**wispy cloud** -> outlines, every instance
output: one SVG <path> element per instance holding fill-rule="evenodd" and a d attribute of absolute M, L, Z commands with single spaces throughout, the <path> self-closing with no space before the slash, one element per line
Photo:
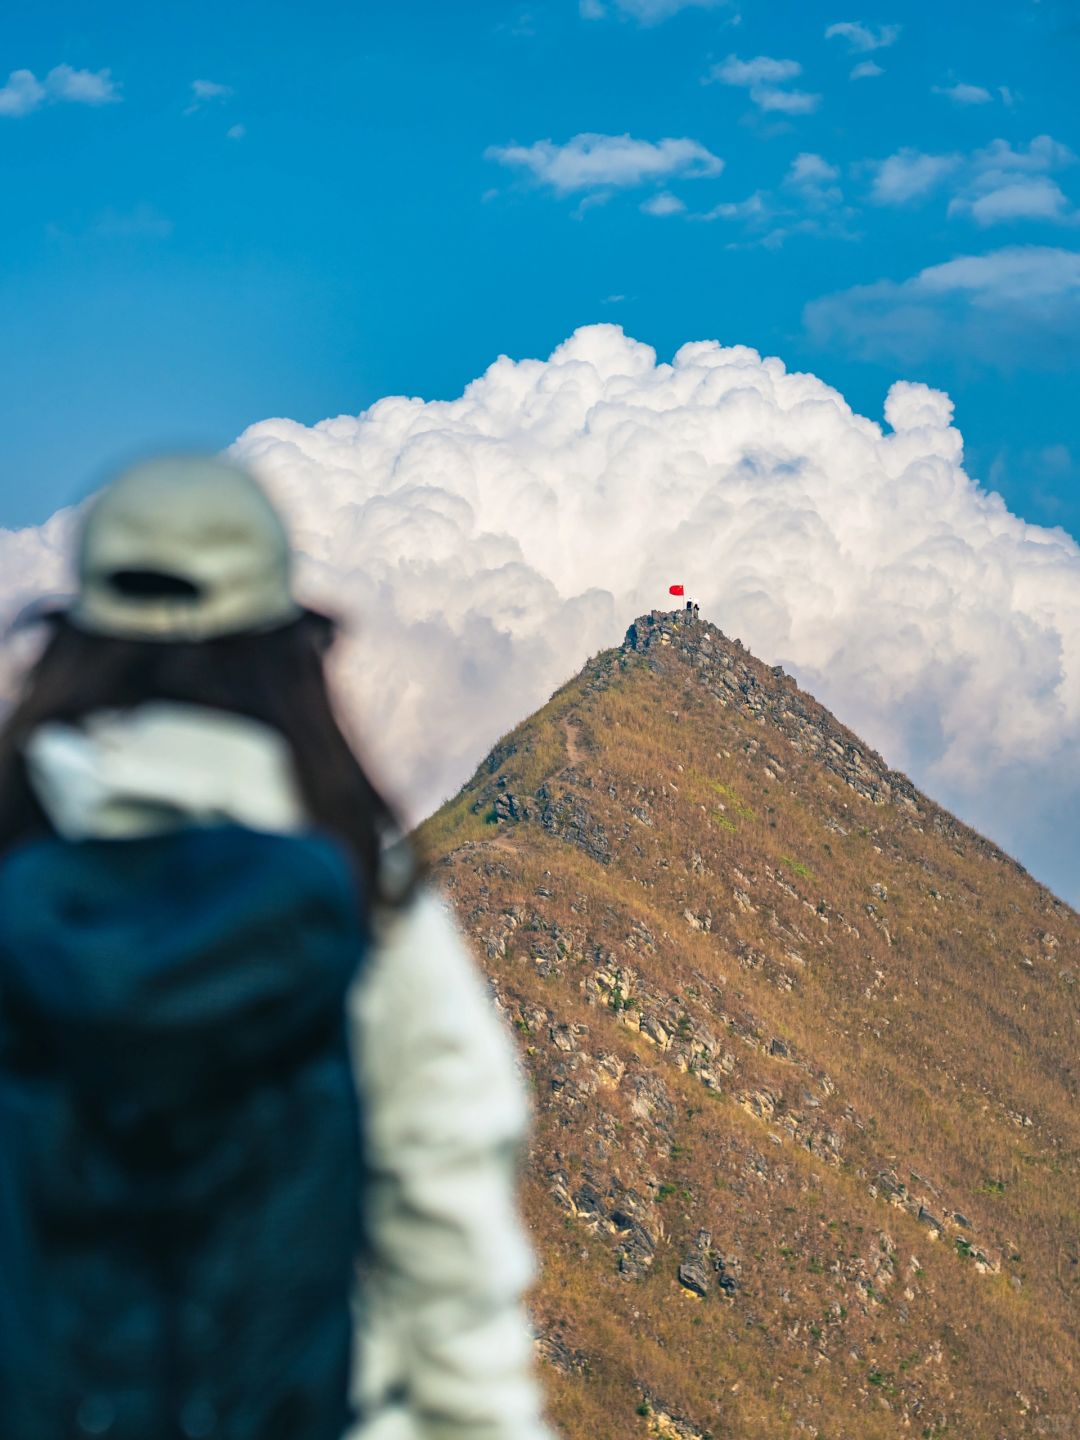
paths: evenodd
<path fill-rule="evenodd" d="M 203 79 L 197 79 L 192 82 L 192 90 L 195 97 L 200 100 L 206 100 L 226 98 L 234 93 L 232 86 L 221 83 Z"/>
<path fill-rule="evenodd" d="M 1033 138 L 1026 147 L 1017 147 L 1000 137 L 974 153 L 973 162 L 978 171 L 986 177 L 1003 173 L 1039 173 L 1066 167 L 1074 163 L 1076 158 L 1069 148 L 1046 133 Z"/>
<path fill-rule="evenodd" d="M 806 204 L 815 209 L 823 209 L 839 204 L 843 200 L 842 192 L 837 183 L 840 177 L 840 170 L 828 162 L 820 154 L 804 152 L 795 157 L 783 182 L 788 189 L 800 195 Z"/>
<path fill-rule="evenodd" d="M 643 202 L 640 208 L 644 213 L 657 217 L 665 217 L 685 212 L 686 208 L 685 202 L 668 191 L 662 191 Z"/>
<path fill-rule="evenodd" d="M 758 225 L 772 220 L 776 213 L 767 191 L 758 191 L 743 200 L 720 202 L 699 216 L 695 217 L 704 221 L 727 220 L 740 221 Z"/>
<path fill-rule="evenodd" d="M 875 78 L 884 74 L 883 67 L 872 60 L 866 60 L 856 64 L 850 72 L 849 78 L 853 80 L 868 78 Z"/>
<path fill-rule="evenodd" d="M 13 70 L 0 90 L 0 116 L 19 117 L 29 114 L 49 103 L 68 103 L 97 106 L 120 101 L 119 87 L 107 68 L 99 71 L 77 70 L 67 64 L 60 64 L 49 71 L 43 80 L 38 80 L 34 73 L 27 69 Z"/>
<path fill-rule="evenodd" d="M 763 83 L 781 83 L 798 77 L 802 71 L 801 63 L 793 60 L 759 56 L 745 62 L 734 55 L 729 55 L 726 60 L 714 67 L 711 73 L 712 78 L 729 85 L 749 87 Z"/>
<path fill-rule="evenodd" d="M 706 77 L 706 83 L 715 82 L 748 90 L 751 101 L 762 111 L 789 114 L 805 114 L 817 109 L 822 96 L 800 90 L 787 88 L 787 84 L 801 75 L 803 66 L 795 60 L 759 56 L 745 61 L 732 54 L 723 61 L 712 67 Z"/>
<path fill-rule="evenodd" d="M 35 110 L 46 100 L 46 89 L 29 70 L 21 69 L 12 72 L 4 86 L 0 88 L 0 116 L 22 116 Z"/>
<path fill-rule="evenodd" d="M 845 21 L 829 25 L 824 32 L 826 39 L 839 38 L 847 42 L 850 50 L 855 53 L 866 53 L 888 47 L 895 43 L 901 32 L 901 26 L 897 24 L 885 24 L 875 27 L 867 25 L 860 21 Z"/>
<path fill-rule="evenodd" d="M 75 69 L 67 64 L 61 64 L 50 71 L 46 78 L 46 90 L 48 95 L 56 100 L 95 106 L 119 101 L 118 89 L 108 69 L 95 72 Z"/>
<path fill-rule="evenodd" d="M 949 203 L 948 216 L 966 215 L 983 227 L 1005 222 L 1020 220 L 1064 221 L 1072 216 L 1068 199 L 1057 183 L 1047 176 L 1014 179 L 987 192 L 973 197 L 957 196 Z"/>
<path fill-rule="evenodd" d="M 820 298 L 806 306 L 803 317 L 810 336 L 820 344 L 843 346 L 848 353 L 867 358 L 890 358 L 913 364 L 932 354 L 961 354 L 969 363 L 1009 370 L 1021 365 L 1048 369 L 1069 367 L 1080 361 L 1080 252 L 1052 247 L 1027 245 L 1006 247 L 981 256 L 967 255 L 927 268 L 901 283 L 887 280 Z"/>
<path fill-rule="evenodd" d="M 235 94 L 234 89 L 230 85 L 206 79 L 196 79 L 191 82 L 191 99 L 184 111 L 184 115 L 192 115 L 207 105 L 227 100 Z"/>
<path fill-rule="evenodd" d="M 1016 147 L 1001 138 L 974 153 L 964 185 L 949 203 L 949 217 L 966 216 L 982 227 L 1027 219 L 1071 224 L 1077 217 L 1067 197 L 1049 173 L 1069 167 L 1075 159 L 1071 151 L 1048 135 L 1036 136 L 1026 147 Z"/>
<path fill-rule="evenodd" d="M 715 9 L 728 4 L 730 0 L 606 0 L 579 0 L 579 12 L 582 18 L 588 20 L 601 20 L 611 13 L 638 21 L 641 25 L 650 25 L 662 22 L 687 9 Z"/>
<path fill-rule="evenodd" d="M 730 242 L 730 248 L 741 248 L 748 245 L 774 249 L 780 248 L 786 240 L 800 235 L 838 238 L 849 240 L 857 238 L 848 224 L 855 213 L 845 203 L 839 183 L 840 170 L 818 154 L 803 151 L 795 157 L 775 191 L 759 190 L 742 200 L 720 202 L 704 212 L 687 216 L 690 220 L 710 222 L 718 221 L 741 227 L 743 239 Z"/>
<path fill-rule="evenodd" d="M 953 104 L 963 107 L 986 104 L 992 102 L 993 97 L 990 91 L 981 86 L 961 82 L 948 86 L 932 86 L 932 93 L 939 94 L 951 100 Z"/>
<path fill-rule="evenodd" d="M 1028 219 L 1071 223 L 1076 215 L 1063 191 L 1049 175 L 1074 163 L 1072 151 L 1046 134 L 1035 138 L 1026 146 L 1017 147 L 1001 138 L 967 156 L 957 153 L 932 155 L 906 148 L 871 166 L 874 176 L 869 198 L 876 204 L 896 207 L 921 202 L 951 179 L 953 192 L 946 212 L 951 217 L 968 217 L 981 226 Z"/>
<path fill-rule="evenodd" d="M 630 188 L 675 176 L 690 179 L 719 175 L 725 163 L 697 141 L 687 138 L 665 138 L 655 142 L 639 140 L 627 134 L 619 136 L 583 132 L 561 145 L 545 139 L 529 145 L 490 146 L 484 157 L 504 166 L 526 171 L 535 181 L 561 195 L 607 187 Z"/>
<path fill-rule="evenodd" d="M 902 206 L 926 197 L 962 164 L 962 157 L 957 154 L 928 154 L 906 147 L 882 161 L 873 163 L 874 177 L 869 198 L 877 205 Z"/>

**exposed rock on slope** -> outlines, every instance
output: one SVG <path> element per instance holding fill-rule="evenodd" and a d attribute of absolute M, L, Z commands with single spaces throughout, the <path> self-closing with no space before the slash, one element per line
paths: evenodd
<path fill-rule="evenodd" d="M 764 666 L 711 625 L 653 611 L 499 745 L 461 793 L 422 828 L 421 841 L 485 964 L 535 1087 L 538 1119 L 525 1196 L 544 1262 L 535 1308 L 555 1420 L 572 1440 L 654 1435 L 705 1437 L 1010 1437 L 1070 1433 L 1080 1372 L 1075 1320 L 1080 1290 L 1079 1133 L 1076 1071 L 1080 919 L 1000 851 L 925 798 L 781 672 Z"/>

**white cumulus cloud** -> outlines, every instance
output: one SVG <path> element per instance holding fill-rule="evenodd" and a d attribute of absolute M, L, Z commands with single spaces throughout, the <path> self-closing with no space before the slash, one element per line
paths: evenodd
<path fill-rule="evenodd" d="M 4 85 L 0 87 L 0 116 L 18 117 L 31 113 L 49 103 L 72 103 L 95 106 L 116 102 L 120 99 L 119 90 L 108 69 L 97 71 L 79 70 L 65 63 L 53 67 L 40 82 L 33 72 L 27 69 L 13 70 Z"/>
<path fill-rule="evenodd" d="M 528 145 L 491 146 L 485 156 L 503 165 L 524 170 L 538 182 L 560 194 L 605 187 L 632 187 L 673 176 L 696 178 L 719 175 L 725 163 L 697 141 L 687 138 L 667 138 L 654 142 L 639 140 L 627 134 L 619 136 L 582 132 L 561 146 L 547 139 Z"/>
<path fill-rule="evenodd" d="M 540 704 L 597 649 L 617 643 L 634 615 L 667 603 L 667 584 L 683 580 L 705 614 L 769 662 L 780 663 L 893 763 L 1075 900 L 1079 888 L 1068 858 L 1080 852 L 1080 548 L 1063 533 L 1028 525 L 966 474 L 948 397 L 923 385 L 898 382 L 889 393 L 883 425 L 854 413 L 835 389 L 745 347 L 689 342 L 668 363 L 612 325 L 578 330 L 546 360 L 499 359 L 455 400 L 386 397 L 363 413 L 307 426 L 284 418 L 259 421 L 238 438 L 233 452 L 257 469 L 289 515 L 302 559 L 299 578 L 305 594 L 355 622 L 337 664 L 344 695 L 376 765 L 415 819 L 455 790 L 499 735 Z M 0 573 L 8 608 L 61 583 L 71 516 L 62 513 L 40 529 L 0 533 Z M 988 266 L 976 259 L 954 262 L 926 284 L 985 290 Z M 1024 296 L 1040 285 L 1014 261 L 1011 287 Z"/>

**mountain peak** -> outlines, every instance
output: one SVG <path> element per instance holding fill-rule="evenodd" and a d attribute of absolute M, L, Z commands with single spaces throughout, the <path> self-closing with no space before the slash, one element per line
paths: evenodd
<path fill-rule="evenodd" d="M 767 665 L 713 623 L 680 610 L 652 610 L 630 622 L 621 646 L 597 654 L 538 714 L 497 745 L 461 795 L 498 771 L 496 779 L 473 804 L 477 811 L 490 801 L 493 824 L 537 817 L 538 810 L 527 797 L 506 789 L 515 767 L 503 771 L 501 758 L 522 746 L 527 753 L 534 747 L 528 729 L 540 718 L 561 711 L 564 737 L 576 764 L 582 764 L 581 748 L 574 739 L 581 719 L 574 706 L 642 669 L 666 683 L 672 693 L 693 696 L 694 721 L 705 731 L 728 724 L 720 712 L 741 716 L 758 728 L 739 735 L 739 746 L 758 763 L 765 780 L 775 781 L 796 758 L 808 761 L 875 806 L 899 809 L 909 830 L 930 826 L 960 853 L 966 848 L 1026 876 L 1026 869 L 992 842 L 969 827 L 920 792 L 906 774 L 895 769 L 778 666 Z M 551 755 L 555 777 L 561 773 L 565 756 Z M 1046 899 L 1056 907 L 1063 904 L 1045 890 Z M 677 722 L 690 716 L 671 714 Z M 602 846 L 593 851 L 602 859 Z"/>
<path fill-rule="evenodd" d="M 621 645 L 601 653 L 494 748 L 462 791 L 423 826 L 418 838 L 483 961 L 499 1004 L 515 1028 L 537 1098 L 538 1123 L 524 1194 L 544 1266 L 534 1308 L 556 1416 L 568 1440 L 802 1434 L 1038 1435 L 1041 1422 L 1071 1415 L 1070 1380 L 1080 1359 L 1072 1316 L 1077 1294 L 1075 1195 L 1080 1176 L 1075 1035 L 1080 1016 L 1080 918 L 988 842 L 936 805 L 778 668 L 765 665 L 708 621 L 656 610 L 633 620 Z"/>
<path fill-rule="evenodd" d="M 800 752 L 817 757 L 824 767 L 843 778 L 855 791 L 878 804 L 892 800 L 917 809 L 917 792 L 906 775 L 890 770 L 885 761 L 800 688 L 781 666 L 767 666 L 747 651 L 739 638 L 729 639 L 719 628 L 705 620 L 686 619 L 686 612 L 652 611 L 632 622 L 620 649 L 623 655 L 644 655 L 652 668 L 661 674 L 673 659 L 694 667 L 699 684 L 723 706 L 735 706 L 758 722 L 779 732 Z"/>

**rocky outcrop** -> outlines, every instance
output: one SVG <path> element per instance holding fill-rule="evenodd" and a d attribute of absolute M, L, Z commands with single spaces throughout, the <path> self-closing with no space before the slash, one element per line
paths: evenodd
<path fill-rule="evenodd" d="M 683 1289 L 704 1300 L 714 1288 L 730 1296 L 738 1289 L 738 1283 L 734 1275 L 729 1273 L 723 1257 L 713 1247 L 711 1231 L 703 1229 L 697 1231 L 678 1268 L 678 1280 Z"/>
<path fill-rule="evenodd" d="M 537 789 L 538 816 L 541 827 L 550 834 L 580 848 L 592 858 L 605 865 L 611 862 L 611 845 L 605 829 L 593 816 L 585 800 L 569 788 L 554 788 L 545 783 Z"/>
<path fill-rule="evenodd" d="M 647 1397 L 639 1407 L 638 1413 L 646 1418 L 648 1426 L 648 1434 L 656 1440 L 713 1440 L 708 1433 L 697 1428 L 692 1423 L 668 1408 L 665 1404 Z"/>
<path fill-rule="evenodd" d="M 547 1331 L 542 1330 L 534 1336 L 535 1347 L 539 1359 L 563 1375 L 584 1377 L 588 1375 L 590 1370 L 590 1362 L 586 1352 L 573 1348 L 557 1330 Z"/>

